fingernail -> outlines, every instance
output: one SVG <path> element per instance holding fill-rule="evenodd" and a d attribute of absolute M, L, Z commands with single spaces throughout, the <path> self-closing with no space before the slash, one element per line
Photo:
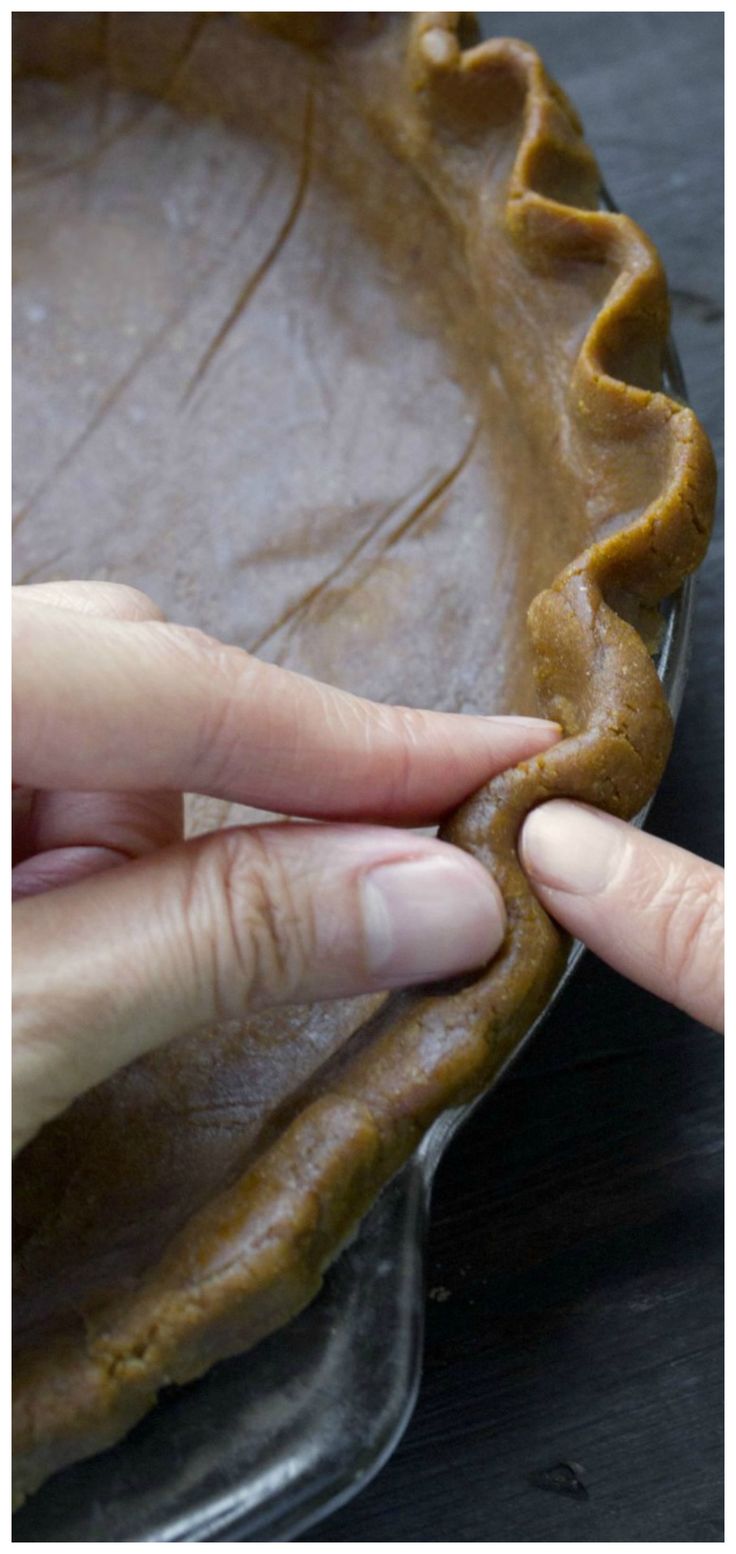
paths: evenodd
<path fill-rule="evenodd" d="M 624 830 L 621 823 L 612 817 L 583 805 L 563 800 L 552 800 L 535 809 L 527 818 L 522 829 L 519 851 L 522 866 L 533 882 L 557 890 L 577 895 L 592 895 L 602 892 L 610 882 L 618 866 Z"/>
<path fill-rule="evenodd" d="M 387 987 L 448 977 L 484 965 L 498 949 L 505 931 L 505 913 L 502 898 L 494 881 L 476 861 L 449 848 L 446 854 L 380 865 L 361 879 L 369 967 L 379 986 Z"/>
<path fill-rule="evenodd" d="M 488 715 L 484 720 L 500 726 L 507 725 L 512 728 L 518 728 L 534 730 L 560 738 L 562 734 L 561 725 L 557 722 L 540 718 L 524 716 L 518 716 Z"/>

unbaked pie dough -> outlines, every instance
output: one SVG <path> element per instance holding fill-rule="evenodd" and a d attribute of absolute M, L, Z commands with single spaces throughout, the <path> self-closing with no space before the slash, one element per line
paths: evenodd
<path fill-rule="evenodd" d="M 561 745 L 495 780 L 449 820 L 441 833 L 488 864 L 504 891 L 511 926 L 503 950 L 486 974 L 463 984 L 273 1013 L 174 1042 L 88 1094 L 25 1149 L 16 1168 L 16 1468 L 21 1498 L 52 1472 L 119 1439 L 169 1381 L 184 1381 L 277 1328 L 314 1297 L 327 1265 L 439 1111 L 482 1090 L 551 995 L 566 946 L 528 890 L 513 850 L 522 815 L 550 794 L 576 796 L 630 817 L 653 793 L 669 751 L 670 719 L 650 656 L 657 605 L 700 562 L 707 539 L 715 484 L 710 447 L 693 413 L 660 390 L 669 309 L 659 257 L 631 220 L 599 210 L 599 175 L 572 109 L 529 46 L 500 38 L 477 46 L 452 14 L 53 13 L 16 15 L 15 308 L 15 556 L 17 581 L 90 576 L 137 584 L 169 614 L 270 659 L 376 699 L 466 712 L 541 712 L 563 722 Z M 238 807 L 198 798 L 189 809 L 193 831 L 253 818 Z"/>

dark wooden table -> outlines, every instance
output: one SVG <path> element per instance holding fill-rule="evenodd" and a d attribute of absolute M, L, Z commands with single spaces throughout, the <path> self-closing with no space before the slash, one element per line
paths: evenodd
<path fill-rule="evenodd" d="M 425 1376 L 415 1416 L 394 1458 L 360 1497 L 307 1536 L 328 1541 L 720 1541 L 722 1534 L 721 1042 L 697 1024 L 634 988 L 589 956 L 538 1038 L 452 1146 L 437 1181 L 430 1240 Z M 488 31 L 511 33 L 534 43 L 576 103 L 617 204 L 638 219 L 661 248 L 672 287 L 675 330 L 692 400 L 722 454 L 722 17 L 720 13 L 496 13 L 483 19 Z M 722 544 L 720 527 L 700 579 L 689 683 L 670 766 L 651 814 L 649 828 L 709 858 L 722 861 Z"/>

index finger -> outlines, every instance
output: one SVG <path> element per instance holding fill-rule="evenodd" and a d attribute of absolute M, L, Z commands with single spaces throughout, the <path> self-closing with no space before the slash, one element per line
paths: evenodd
<path fill-rule="evenodd" d="M 374 703 L 268 663 L 189 628 L 158 621 L 107 620 L 32 601 L 21 593 L 14 599 L 14 780 L 41 788 L 194 791 L 269 810 L 315 818 L 377 818 L 418 823 L 437 818 L 501 770 L 550 746 L 561 735 L 557 725 L 534 719 L 494 718 L 422 711 Z"/>
<path fill-rule="evenodd" d="M 694 856 L 681 848 L 583 804 L 553 799 L 532 812 L 522 826 L 520 858 L 544 906 L 561 924 L 619 972 L 716 1029 L 723 1030 L 724 874 L 718 866 Z"/>

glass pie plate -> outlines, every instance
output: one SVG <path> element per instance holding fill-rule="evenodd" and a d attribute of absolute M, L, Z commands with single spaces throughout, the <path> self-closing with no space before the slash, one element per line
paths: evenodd
<path fill-rule="evenodd" d="M 433 1172 L 446 1144 L 465 1111 L 446 1113 L 426 1138 L 421 1151 L 385 1192 L 352 1240 L 348 1251 L 335 1266 L 319 1299 L 286 1329 L 252 1349 L 247 1355 L 216 1368 L 195 1386 L 167 1390 L 158 1406 L 118 1447 L 50 1479 L 18 1516 L 16 1535 L 22 1541 L 233 1541 L 266 1537 L 272 1540 L 293 1537 L 354 1492 L 388 1455 L 409 1416 L 420 1368 L 421 1305 L 422 1306 L 422 1244 Z M 555 310 L 541 315 L 542 328 L 547 331 L 551 318 L 557 334 L 565 334 L 564 352 L 573 351 L 579 373 L 573 380 L 580 398 L 576 400 L 576 415 L 582 421 L 592 415 L 596 427 L 601 416 L 614 433 L 617 467 L 619 437 L 629 438 L 629 412 L 641 403 L 637 396 L 652 394 L 649 384 L 659 385 L 659 343 L 665 326 L 665 298 L 661 271 L 657 268 L 656 256 L 642 246 L 631 223 L 597 217 L 592 209 L 598 184 L 593 182 L 589 152 L 574 150 L 559 163 L 559 145 L 551 128 L 565 126 L 565 117 L 560 122 L 553 101 L 553 88 L 545 86 L 540 70 L 522 46 L 510 40 L 499 46 L 505 80 L 510 92 L 508 102 L 502 93 L 503 112 L 518 101 L 515 72 L 522 54 L 528 92 L 524 99 L 528 114 L 518 162 L 520 183 L 513 182 L 511 196 L 501 176 L 505 165 L 503 157 L 495 163 L 506 210 L 514 232 L 517 215 L 526 233 L 531 252 L 540 262 L 546 234 L 569 253 L 570 244 L 582 243 L 585 254 L 593 234 L 598 234 L 593 244 L 598 263 L 615 233 L 616 244 L 624 243 L 626 262 L 619 274 L 625 279 L 615 295 L 609 290 L 608 271 L 599 270 L 589 278 L 594 296 L 576 291 L 575 325 L 586 323 L 591 300 L 607 304 L 597 313 L 593 338 L 604 353 L 595 357 L 587 332 L 583 344 L 587 347 L 577 355 L 579 336 L 571 327 L 566 307 L 555 290 Z M 617 797 L 618 764 L 623 754 L 629 776 L 625 813 L 632 813 L 654 786 L 654 776 L 646 783 L 640 780 L 645 767 L 640 745 L 646 752 L 658 739 L 663 752 L 667 721 L 661 701 L 651 682 L 655 679 L 640 637 L 636 650 L 648 692 L 646 697 L 631 694 L 634 681 L 624 677 L 631 672 L 628 654 L 623 654 L 620 706 L 638 721 L 635 737 L 629 737 L 627 717 L 623 716 L 623 729 L 617 719 L 611 725 L 616 749 L 596 743 L 597 761 L 582 760 L 577 766 L 579 752 L 568 742 L 567 757 L 563 746 L 556 777 L 557 790 L 564 793 L 579 793 L 597 803 L 601 791 L 605 802 L 610 788 Z M 693 520 L 685 474 L 696 472 L 707 496 L 708 468 L 701 437 L 687 408 L 676 414 L 674 405 L 655 406 L 670 457 L 688 450 L 685 473 L 681 462 L 675 465 L 678 479 L 661 492 L 658 506 L 652 512 L 651 523 L 664 521 L 673 541 L 669 571 L 662 568 L 660 547 L 652 543 L 634 568 L 640 588 L 644 574 L 637 570 L 649 559 L 656 583 L 652 598 L 666 590 L 674 591 L 690 560 L 693 565 L 707 535 L 707 517 L 702 526 Z M 453 101 L 460 76 L 456 78 L 454 65 L 446 79 L 443 73 L 448 56 L 457 61 L 457 69 L 471 71 L 467 79 L 475 82 L 479 63 L 489 58 L 488 53 L 465 55 L 463 42 L 451 36 L 452 22 L 428 26 L 420 18 L 418 24 L 409 16 L 412 43 L 406 61 L 420 72 L 405 79 L 400 127 L 417 123 L 419 140 L 410 140 L 412 146 L 421 146 L 426 102 L 434 103 L 433 113 L 441 116 Z M 41 1349 L 43 1369 L 50 1409 L 32 1387 L 23 1391 L 22 1361 L 18 1392 L 34 1438 L 36 1461 L 47 1451 L 49 1421 L 57 1435 L 53 1450 L 61 1443 L 60 1415 L 72 1434 L 87 1417 L 77 1406 L 77 1394 L 54 1368 L 53 1345 L 48 1355 Z M 84 284 L 84 254 L 78 263 L 77 258 L 80 243 L 84 249 L 88 200 L 83 179 L 77 202 L 70 201 L 56 184 L 56 209 L 65 232 L 71 233 L 73 263 L 51 264 L 51 279 L 63 287 L 66 274 L 70 271 L 72 312 L 82 296 L 86 305 L 91 300 L 93 318 L 105 326 L 114 312 L 108 299 L 117 294 L 114 286 L 103 291 L 101 305 L 94 307 L 97 294 L 93 276 L 89 284 Z M 683 646 L 687 634 L 688 594 L 666 608 L 659 669 L 674 705 L 682 676 Z M 284 103 L 294 109 L 300 128 L 301 170 L 290 210 L 298 214 L 300 191 L 306 187 L 312 151 L 312 86 L 305 93 L 303 114 L 297 112 L 303 101 L 291 91 L 291 76 L 286 83 L 279 77 L 276 110 L 280 116 Z M 237 31 L 238 16 L 226 13 L 217 30 L 219 52 L 213 62 L 209 32 L 196 56 L 206 79 L 221 94 L 236 36 L 243 39 L 246 34 Z M 62 512 L 63 481 L 46 484 L 54 501 L 50 500 L 32 546 L 38 558 L 39 547 L 44 550 L 46 569 L 56 564 L 44 543 L 60 533 L 75 533 L 78 505 Z M 148 563 L 156 525 L 151 523 L 149 507 L 128 508 L 124 505 L 125 522 L 117 525 L 114 533 Z M 104 200 L 121 195 L 127 219 L 131 212 L 125 201 L 133 190 L 147 192 L 146 168 L 162 180 L 166 191 L 170 167 L 158 155 L 140 158 L 141 176 L 134 183 L 107 178 L 101 180 Z M 554 937 L 554 964 L 534 1001 L 533 1016 L 557 981 L 558 988 L 573 969 L 576 951 L 570 955 L 564 968 L 563 947 L 527 894 L 528 911 L 539 915 L 534 917 L 543 936 Z M 641 468 L 646 491 L 660 467 L 652 463 L 651 448 L 641 443 L 637 459 L 626 463 L 617 513 L 630 512 L 635 469 Z M 178 550 L 186 556 L 189 572 L 183 575 L 173 567 L 180 587 L 199 577 L 192 554 L 210 532 L 196 510 L 196 520 L 189 529 L 189 546 L 184 532 L 177 528 Z M 595 595 L 590 620 L 595 623 L 595 645 L 599 645 L 598 630 L 622 632 L 630 574 L 624 569 L 612 574 L 616 585 L 624 580 L 621 617 L 606 604 L 606 613 L 595 611 Z M 95 1163 L 89 1168 L 87 1185 L 95 1202 L 102 1202 L 103 1214 L 98 1220 L 105 1238 L 116 1196 Z M 46 1273 L 31 1272 L 32 1294 L 52 1302 L 56 1298 L 59 1261 L 53 1262 L 54 1236 L 47 1243 Z M 201 447 L 208 470 L 210 457 L 222 468 L 226 440 L 220 418 L 213 424 L 204 416 L 200 429 L 202 431 Z M 568 193 L 565 178 L 572 170 L 577 217 L 561 216 L 554 197 L 540 193 L 529 183 L 530 170 L 540 173 L 542 188 Z M 528 790 L 517 800 L 523 813 L 523 802 L 539 800 L 550 792 L 550 777 L 529 774 L 517 767 L 516 773 L 506 774 L 509 783 L 526 783 Z M 545 643 L 549 643 L 548 661 L 553 675 L 558 671 L 563 684 L 563 704 L 570 686 L 565 678 L 569 661 L 560 647 L 559 631 L 543 631 Z M 598 450 L 584 437 L 581 466 L 585 482 L 597 497 Z M 125 1161 L 125 1170 L 118 1173 L 119 1190 L 127 1201 L 135 1178 L 129 1167 L 133 1140 L 123 1130 L 119 1158 Z M 132 1222 L 143 1231 L 160 1227 L 160 1207 L 150 1199 L 134 1213 L 129 1210 Z M 38 361 L 31 351 L 32 364 L 35 360 L 42 392 L 52 382 L 59 363 L 58 345 Z M 526 523 L 515 530 L 527 543 L 544 580 L 548 577 L 544 549 L 534 539 L 535 532 Z M 121 1353 L 125 1371 L 129 1357 L 135 1368 L 142 1354 L 155 1361 L 155 1353 L 145 1343 L 143 1349 L 125 1333 Z M 166 460 L 179 492 L 178 477 L 190 467 L 191 437 L 181 435 L 182 459 Z M 516 936 L 514 950 L 526 978 L 535 966 L 534 946 Z M 26 101 L 32 179 L 35 136 L 45 114 L 34 110 L 33 98 Z M 199 384 L 221 337 L 220 331 L 201 357 L 182 402 L 187 404 L 192 385 Z M 442 1040 L 445 1031 L 455 1030 L 457 1001 L 446 1011 L 447 1025 L 443 1025 L 443 1012 L 435 1001 L 432 1019 Z M 456 300 L 466 294 L 457 288 L 453 269 L 427 261 L 432 276 L 440 276 Z M 271 46 L 255 43 L 247 80 L 266 80 L 265 70 L 262 78 L 263 52 L 270 53 Z M 113 1379 L 107 1365 L 96 1367 L 100 1387 L 92 1394 L 107 1410 L 110 1403 L 108 1383 Z M 528 295 L 524 285 L 520 289 L 513 260 L 508 294 L 515 299 L 522 320 Z M 384 222 L 389 174 L 369 181 Z M 398 997 L 391 1017 L 399 1024 L 413 1020 L 411 995 Z M 440 1104 L 471 1093 L 472 1086 L 445 1088 L 429 1115 L 436 1115 Z M 103 26 L 93 25 L 95 47 L 102 47 L 107 63 L 112 59 L 103 12 Z M 308 52 L 304 58 L 292 52 L 277 57 L 294 70 L 298 56 L 306 70 L 316 69 L 316 56 Z M 468 360 L 473 373 L 482 362 L 477 337 L 467 332 Z M 410 294 L 415 292 L 418 249 L 406 247 Z M 278 328 L 287 328 L 291 316 L 277 295 L 272 312 Z M 156 1387 L 164 1378 L 188 1374 L 180 1363 L 159 1365 Z M 98 468 L 119 467 L 119 448 L 116 439 L 120 429 L 115 421 L 113 441 L 116 443 L 107 461 L 100 461 Z M 593 664 L 600 666 L 600 657 L 585 658 L 580 683 L 587 691 Z M 48 40 L 49 19 L 31 29 L 31 42 L 34 35 L 40 47 Z M 493 248 L 482 248 L 485 270 L 495 283 L 498 271 L 492 262 Z M 532 1019 L 532 1006 L 525 1005 L 513 1035 L 517 1038 Z M 113 268 L 123 253 L 116 230 L 106 252 L 112 255 Z M 110 499 L 117 514 L 118 484 L 104 481 L 104 500 Z M 471 641 L 470 672 L 486 661 L 477 644 Z M 501 438 L 500 466 L 506 466 L 503 417 L 493 422 Z M 33 435 L 26 450 L 26 462 L 32 475 L 37 459 Z M 183 1279 L 178 1269 L 170 1283 L 174 1301 L 178 1301 Z M 240 441 L 237 442 L 234 475 L 244 466 L 248 467 Z M 374 461 L 379 471 L 395 474 L 393 462 L 381 456 Z M 540 214 L 553 217 L 553 231 L 533 227 Z M 190 1154 L 187 1155 L 184 1182 L 198 1182 Z M 217 402 L 234 405 L 239 418 L 243 417 L 243 401 L 236 395 Z M 430 78 L 440 96 L 422 96 L 421 82 Z M 140 65 L 151 64 L 148 49 L 134 48 L 133 54 Z M 269 472 L 261 490 L 269 506 L 274 495 Z M 386 1159 L 383 1180 L 404 1156 L 397 1154 Z M 444 571 L 430 567 L 428 549 L 424 551 L 428 576 L 444 578 Z M 30 500 L 18 509 L 25 520 L 39 492 L 30 492 Z M 530 350 L 536 357 L 539 333 L 532 338 L 525 323 L 521 333 L 530 338 Z M 477 168 L 485 180 L 488 164 L 485 144 Z M 149 294 L 134 280 L 132 290 L 137 304 Z M 44 208 L 35 226 L 43 234 L 50 229 Z M 380 94 L 380 104 L 398 102 L 393 88 Z M 676 364 L 670 364 L 668 382 L 676 394 L 681 386 L 675 381 Z M 541 511 L 554 516 L 554 506 L 545 490 Z M 413 228 L 402 221 L 391 226 L 410 239 Z M 463 87 L 461 104 L 463 114 L 475 111 Z M 226 517 L 214 529 L 218 544 L 225 539 Z M 297 268 L 320 284 L 323 270 Z M 155 436 L 148 445 L 155 473 L 158 474 Z M 130 434 L 138 470 L 140 433 Z M 244 375 L 254 388 L 265 380 L 251 370 Z M 411 419 L 405 407 L 395 424 L 404 429 Z M 518 873 L 511 839 L 506 840 L 510 865 Z M 288 1234 L 298 1222 L 290 1212 L 283 1217 Z M 519 335 L 512 330 L 503 337 L 516 350 Z M 103 509 L 89 502 L 86 490 L 83 510 L 97 513 Z M 251 1266 L 238 1252 L 233 1265 L 238 1270 Z M 288 234 L 296 216 L 288 215 L 279 232 Z M 66 1223 L 50 1209 L 49 1228 Z M 334 467 L 331 453 L 318 466 L 321 481 L 322 469 Z M 643 317 L 647 324 L 642 341 L 637 334 L 637 320 Z M 419 232 L 434 234 L 435 226 L 422 219 Z M 322 1128 L 319 1144 L 328 1147 L 331 1130 Z M 482 574 L 472 569 L 472 587 L 482 586 Z M 56 1182 L 56 1177 L 46 1166 L 41 1183 Z M 577 598 L 577 571 L 566 585 Z M 352 32 L 343 43 L 353 63 Z M 77 1247 L 73 1222 L 69 1250 L 76 1257 Z M 72 393 L 64 396 L 63 410 L 77 403 Z M 533 387 L 542 380 L 535 376 L 526 380 L 539 398 L 541 390 Z M 237 181 L 238 165 L 226 158 L 226 165 Z M 80 368 L 86 366 L 87 341 L 79 356 Z M 322 1035 L 322 1017 L 316 1011 L 311 1016 Z M 484 821 L 474 842 L 485 844 Z M 78 39 L 79 22 L 72 17 L 68 23 Z M 353 104 L 353 85 L 340 104 Z M 393 386 L 395 356 L 390 357 L 392 371 L 385 377 Z M 54 1464 L 48 1453 L 41 1464 L 48 1471 Z M 138 1126 L 139 1112 L 129 1115 L 133 1130 Z M 69 1199 L 86 1205 L 90 1201 L 83 1194 Z M 489 974 L 503 976 L 503 960 Z M 482 590 L 482 607 L 488 613 L 488 593 Z M 517 208 L 520 189 L 530 198 Z M 328 134 L 323 154 L 328 155 L 333 142 Z M 237 1147 L 242 1148 L 242 1133 L 234 1129 Z M 201 1099 L 201 1080 L 197 1076 L 195 1097 Z M 132 1280 L 133 1301 L 137 1298 L 140 1285 Z M 139 419 L 129 424 L 141 425 L 139 405 L 125 406 L 138 411 Z M 673 511 L 680 527 L 673 530 L 670 520 Z M 90 122 L 100 124 L 96 105 Z M 469 591 L 462 590 L 462 605 L 468 604 Z M 581 297 L 583 318 L 578 317 L 577 299 Z M 551 524 L 556 535 L 564 534 L 564 523 L 558 528 Z M 248 1334 L 239 1328 L 240 1341 L 246 1343 Z M 252 293 L 242 290 L 243 307 Z M 316 511 L 327 511 L 320 496 Z M 657 346 L 657 359 L 649 359 L 653 345 Z M 549 445 L 554 466 L 556 442 Z M 607 239 L 601 251 L 597 245 L 602 235 Z M 154 202 L 156 210 L 168 210 L 166 205 Z M 330 429 L 334 419 L 330 414 L 324 419 Z M 115 1151 L 106 1150 L 106 1157 L 114 1161 Z M 79 1156 L 76 1146 L 72 1156 L 75 1167 Z M 193 1133 L 184 1140 L 189 1151 Z M 378 693 L 384 699 L 392 700 L 385 690 Z M 161 569 L 169 582 L 168 564 Z M 34 195 L 28 205 L 33 218 Z M 333 166 L 342 171 L 342 157 Z M 302 463 L 295 464 L 301 481 Z M 60 148 L 53 125 L 54 146 Z M 543 420 L 546 426 L 547 407 L 543 405 Z M 218 577 L 228 570 L 218 565 Z M 499 867 L 504 867 L 504 857 L 499 855 Z M 545 127 L 543 134 L 537 134 L 540 123 Z M 447 161 L 443 151 L 440 170 Z M 135 513 L 140 527 L 131 522 Z M 574 621 L 581 619 L 573 607 Z M 127 1374 L 122 1377 L 122 1386 L 127 1385 Z M 56 1464 L 66 1458 L 56 1454 Z M 674 507 L 671 505 L 671 492 L 675 492 Z M 280 424 L 281 406 L 275 419 Z M 531 525 L 534 506 L 529 507 Z M 110 1440 L 111 1430 L 101 1438 Z M 651 322 L 656 313 L 656 331 Z M 33 418 L 23 425 L 33 427 Z M 615 555 L 620 547 L 610 546 Z"/>
<path fill-rule="evenodd" d="M 434 1123 L 416 1154 L 384 1191 L 328 1275 L 318 1298 L 296 1319 L 245 1355 L 220 1363 L 199 1381 L 164 1392 L 154 1410 L 118 1445 L 53 1477 L 19 1512 L 14 1521 L 14 1541 L 94 1542 L 287 1540 L 297 1536 L 358 1493 L 392 1454 L 412 1414 L 421 1375 L 424 1293 L 424 1241 L 434 1174 L 443 1152 L 459 1127 L 484 1097 L 445 1113 Z M 656 666 L 674 717 L 678 713 L 685 681 L 694 583 L 690 580 L 663 607 L 664 629 Z M 676 350 L 670 345 L 665 366 L 665 388 L 680 400 L 686 394 Z M 576 968 L 583 946 L 573 944 L 552 1000 L 524 1038 L 528 1042 Z"/>

